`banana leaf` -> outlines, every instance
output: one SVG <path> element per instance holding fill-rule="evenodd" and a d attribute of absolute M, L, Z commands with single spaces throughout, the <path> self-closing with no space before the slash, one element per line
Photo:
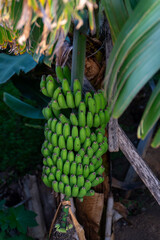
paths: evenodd
<path fill-rule="evenodd" d="M 152 147 L 156 148 L 160 147 L 160 127 L 157 131 L 157 132 L 153 140 L 151 145 Z"/>

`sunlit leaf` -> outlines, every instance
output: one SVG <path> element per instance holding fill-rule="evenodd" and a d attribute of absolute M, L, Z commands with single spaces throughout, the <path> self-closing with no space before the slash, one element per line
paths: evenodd
<path fill-rule="evenodd" d="M 158 131 L 157 131 L 155 136 L 152 142 L 151 146 L 155 148 L 156 148 L 160 147 L 160 129 L 159 127 Z"/>

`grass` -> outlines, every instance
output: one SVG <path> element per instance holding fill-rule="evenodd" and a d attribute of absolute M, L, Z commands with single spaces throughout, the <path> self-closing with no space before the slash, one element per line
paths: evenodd
<path fill-rule="evenodd" d="M 41 146 L 44 139 L 43 130 L 41 127 L 37 128 L 32 127 L 32 125 L 39 125 L 43 127 L 45 121 L 41 120 L 36 120 L 28 119 L 17 114 L 6 105 L 3 101 L 3 92 L 7 92 L 17 97 L 21 97 L 19 92 L 9 80 L 9 82 L 0 86 L 0 113 L 1 111 L 0 118 L 0 172 L 5 171 L 10 171 L 8 172 L 14 171 L 14 175 L 24 175 L 31 172 L 36 169 L 38 164 L 42 164 Z"/>

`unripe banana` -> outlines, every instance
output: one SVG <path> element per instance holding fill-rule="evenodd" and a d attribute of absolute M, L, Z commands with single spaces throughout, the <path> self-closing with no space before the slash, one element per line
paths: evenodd
<path fill-rule="evenodd" d="M 62 70 L 61 66 L 56 66 L 55 71 L 56 71 L 56 75 L 58 78 L 60 82 L 62 82 L 64 78 L 63 70 Z"/>
<path fill-rule="evenodd" d="M 73 151 L 69 151 L 67 157 L 67 158 L 71 164 L 74 160 L 74 152 Z"/>
<path fill-rule="evenodd" d="M 75 94 L 75 104 L 76 108 L 78 108 L 82 98 L 81 94 L 82 95 L 80 90 L 78 90 Z"/>
<path fill-rule="evenodd" d="M 53 181 L 52 184 L 52 188 L 53 186 L 54 191 L 58 193 L 59 191 L 58 182 L 57 181 Z"/>
<path fill-rule="evenodd" d="M 64 109 L 68 108 L 64 97 L 62 93 L 59 93 L 58 98 L 58 103 L 60 107 L 60 108 Z"/>
<path fill-rule="evenodd" d="M 87 125 L 90 129 L 93 125 L 93 115 L 89 110 L 87 113 Z"/>
<path fill-rule="evenodd" d="M 70 185 L 71 187 L 77 183 L 77 180 L 76 175 L 72 175 L 74 174 L 70 175 Z"/>
<path fill-rule="evenodd" d="M 44 74 L 41 78 L 40 87 L 41 88 L 46 87 L 46 81 L 45 76 Z"/>
<path fill-rule="evenodd" d="M 73 161 L 70 168 L 70 175 L 76 175 L 76 173 L 77 165 L 75 161 Z"/>
<path fill-rule="evenodd" d="M 83 170 L 83 174 L 84 178 L 87 178 L 88 177 L 90 172 L 89 171 L 89 166 L 87 165 L 85 165 Z"/>
<path fill-rule="evenodd" d="M 97 160 L 95 166 L 95 170 L 99 168 L 102 164 L 103 161 L 102 158 L 97 158 Z"/>
<path fill-rule="evenodd" d="M 101 106 L 101 99 L 98 93 L 94 93 L 95 107 L 95 112 L 98 113 L 99 113 Z"/>
<path fill-rule="evenodd" d="M 42 176 L 42 180 L 47 187 L 51 187 L 52 185 L 53 184 L 49 181 L 48 180 L 47 176 L 43 174 Z"/>
<path fill-rule="evenodd" d="M 73 197 L 77 197 L 79 192 L 79 187 L 77 185 L 73 185 L 72 190 L 72 195 Z"/>
<path fill-rule="evenodd" d="M 64 162 L 67 158 L 67 150 L 68 149 L 64 148 L 61 150 L 61 154 L 60 154 L 63 161 Z"/>
<path fill-rule="evenodd" d="M 53 174 L 51 172 L 48 177 L 48 181 L 52 182 L 53 180 L 54 182 L 55 178 Z"/>
<path fill-rule="evenodd" d="M 41 90 L 41 91 L 43 94 L 44 95 L 48 97 L 49 97 L 46 87 L 42 87 Z"/>
<path fill-rule="evenodd" d="M 81 158 L 80 154 L 76 154 L 75 158 L 75 162 L 78 164 L 82 162 L 82 156 Z"/>
<path fill-rule="evenodd" d="M 63 135 L 66 141 L 67 139 L 70 135 L 70 125 L 66 123 L 65 125 L 64 123 L 63 130 Z"/>
<path fill-rule="evenodd" d="M 105 134 L 105 128 L 100 127 L 95 130 L 96 134 L 99 132 L 101 132 L 104 136 Z"/>
<path fill-rule="evenodd" d="M 51 117 L 47 122 L 47 126 L 45 127 L 49 127 L 47 128 L 51 129 L 51 123 L 53 120 Z"/>
<path fill-rule="evenodd" d="M 47 81 L 46 87 L 49 97 L 53 97 L 54 90 L 56 86 L 55 87 L 54 81 L 50 79 L 50 80 Z M 47 78 L 49 77 L 48 75 Z M 52 79 L 53 79 L 53 78 L 52 77 Z"/>
<path fill-rule="evenodd" d="M 57 87 L 53 94 L 53 100 L 57 100 L 60 93 L 62 93 L 61 88 L 62 87 L 58 87 L 58 89 Z"/>
<path fill-rule="evenodd" d="M 91 182 L 88 180 L 86 180 L 84 186 L 87 192 L 88 191 L 89 191 L 91 187 Z"/>
<path fill-rule="evenodd" d="M 58 156 L 57 163 L 57 169 L 59 169 L 62 173 L 63 165 L 63 160 L 59 157 Z"/>
<path fill-rule="evenodd" d="M 44 166 L 48 166 L 46 159 L 47 158 L 43 158 L 43 164 Z"/>
<path fill-rule="evenodd" d="M 57 170 L 56 166 L 52 166 L 50 171 L 55 177 L 56 173 L 56 169 Z"/>
<path fill-rule="evenodd" d="M 91 97 L 92 99 L 92 94 L 90 92 L 86 92 L 85 97 L 85 103 L 87 107 L 88 105 L 88 98 Z"/>
<path fill-rule="evenodd" d="M 53 165 L 54 164 L 52 159 L 50 159 L 52 158 L 48 156 L 46 160 L 47 164 L 48 167 L 52 167 Z"/>
<path fill-rule="evenodd" d="M 77 178 L 77 185 L 79 188 L 84 186 L 84 179 L 83 175 L 79 175 Z"/>
<path fill-rule="evenodd" d="M 103 176 L 99 176 L 99 183 L 102 183 L 104 181 L 104 177 Z"/>
<path fill-rule="evenodd" d="M 50 129 L 47 133 L 47 139 L 50 143 L 51 142 L 52 132 Z"/>
<path fill-rule="evenodd" d="M 83 111 L 85 115 L 86 113 L 86 107 L 85 103 L 81 101 L 79 105 L 78 112 L 81 113 L 79 112 Z"/>
<path fill-rule="evenodd" d="M 44 108 L 43 108 L 42 112 L 46 120 L 50 120 L 48 119 L 53 118 L 53 116 L 51 108 L 48 106 Z"/>
<path fill-rule="evenodd" d="M 82 198 L 83 197 L 86 195 L 86 191 L 85 187 L 82 187 L 79 191 L 78 197 Z"/>
<path fill-rule="evenodd" d="M 69 160 L 66 160 L 63 167 L 63 173 L 66 175 L 68 175 L 70 171 L 70 164 Z"/>
<path fill-rule="evenodd" d="M 50 173 L 50 168 L 49 167 L 45 167 L 45 171 L 44 171 L 46 175 L 49 175 Z"/>
<path fill-rule="evenodd" d="M 81 127 L 85 127 L 86 123 L 86 119 L 85 114 L 83 111 L 80 111 L 78 115 L 78 125 Z"/>
<path fill-rule="evenodd" d="M 91 162 L 89 165 L 89 169 L 90 173 L 94 172 L 95 170 L 94 164 Z"/>
<path fill-rule="evenodd" d="M 97 135 L 97 143 L 102 143 L 103 141 L 103 134 L 100 132 L 98 132 Z"/>
<path fill-rule="evenodd" d="M 94 115 L 96 110 L 95 105 L 95 100 L 93 98 L 89 97 L 88 100 L 88 106 L 89 110 L 92 114 L 93 115 Z"/>
<path fill-rule="evenodd" d="M 54 148 L 55 147 L 56 147 L 58 143 L 58 137 L 57 133 L 53 133 L 51 138 L 51 142 Z"/>
<path fill-rule="evenodd" d="M 101 165 L 96 171 L 97 174 L 102 175 L 105 169 L 103 165 Z"/>
<path fill-rule="evenodd" d="M 96 186 L 100 183 L 99 178 L 100 177 L 96 177 L 92 183 L 92 185 L 91 183 L 92 187 L 95 187 Z"/>
<path fill-rule="evenodd" d="M 69 151 L 73 150 L 73 140 L 72 136 L 69 136 L 67 139 L 67 150 L 71 150 Z"/>
<path fill-rule="evenodd" d="M 48 135 L 49 128 L 45 128 L 44 134 L 45 136 L 46 139 L 47 137 L 47 133 Z"/>
<path fill-rule="evenodd" d="M 100 147 L 96 152 L 95 155 L 97 158 L 101 157 L 103 155 L 103 151 Z"/>
<path fill-rule="evenodd" d="M 52 152 L 53 150 L 53 145 L 50 143 L 49 142 L 48 147 L 49 151 Z"/>
<path fill-rule="evenodd" d="M 100 123 L 100 118 L 98 114 L 96 113 L 94 116 L 93 122 L 93 126 L 96 128 L 98 128 L 99 127 L 101 122 Z"/>
<path fill-rule="evenodd" d="M 78 127 L 77 126 L 73 126 L 72 129 L 72 133 L 71 134 L 74 140 L 75 140 L 76 137 L 78 137 Z"/>
<path fill-rule="evenodd" d="M 56 153 L 53 153 L 52 155 L 52 159 L 55 166 L 56 165 L 58 156 L 60 156 Z"/>
<path fill-rule="evenodd" d="M 89 159 L 88 155 L 84 155 L 83 160 L 82 164 L 83 162 L 83 167 L 85 165 L 89 165 Z"/>
<path fill-rule="evenodd" d="M 87 137 L 83 145 L 83 147 L 85 150 L 91 145 L 91 141 L 90 138 Z"/>
<path fill-rule="evenodd" d="M 58 185 L 60 193 L 63 193 L 64 195 L 64 184 L 61 180 Z"/>
<path fill-rule="evenodd" d="M 69 179 L 67 175 L 63 174 L 61 176 L 61 180 L 65 185 L 68 184 L 69 184 Z"/>
<path fill-rule="evenodd" d="M 70 116 L 70 120 L 72 125 L 74 126 L 78 126 L 78 120 L 75 114 L 73 113 L 71 113 Z"/>
<path fill-rule="evenodd" d="M 94 153 L 93 149 L 91 148 L 93 147 L 88 147 L 87 150 L 87 156 L 88 154 L 89 158 L 93 158 L 92 157 Z"/>
<path fill-rule="evenodd" d="M 63 124 L 67 123 L 70 124 L 70 120 L 63 114 L 62 113 L 59 115 L 59 119 L 62 123 Z"/>
<path fill-rule="evenodd" d="M 79 136 L 81 144 L 83 144 L 85 142 L 86 138 L 86 132 L 84 128 L 82 127 L 81 127 L 79 132 Z"/>
<path fill-rule="evenodd" d="M 110 118 L 109 110 L 107 109 L 104 110 L 105 116 L 105 124 L 107 124 L 109 122 Z"/>
<path fill-rule="evenodd" d="M 66 185 L 64 189 L 64 192 L 66 196 L 70 197 L 71 195 L 71 189 L 70 185 Z"/>
<path fill-rule="evenodd" d="M 68 91 L 70 91 L 70 87 L 68 83 L 67 79 L 63 79 L 62 84 L 62 89 L 65 96 L 66 96 Z"/>
<path fill-rule="evenodd" d="M 86 196 L 94 196 L 95 192 L 94 190 L 89 190 L 86 194 Z"/>
<path fill-rule="evenodd" d="M 77 91 L 80 90 L 81 92 L 81 85 L 78 79 L 75 79 L 73 83 L 73 91 L 75 95 Z"/>
<path fill-rule="evenodd" d="M 68 91 L 66 97 L 66 102 L 68 107 L 71 108 L 75 108 L 74 98 L 72 92 L 70 91 Z"/>
<path fill-rule="evenodd" d="M 46 148 L 48 147 L 48 142 L 49 144 L 48 140 L 45 140 L 43 144 L 43 147 Z"/>
<path fill-rule="evenodd" d="M 81 147 L 81 143 L 79 137 L 76 137 L 74 141 L 74 151 L 77 152 L 79 151 Z"/>
<path fill-rule="evenodd" d="M 94 156 L 91 158 L 91 162 L 95 165 L 97 163 L 97 159 L 96 156 Z"/>
<path fill-rule="evenodd" d="M 79 176 L 77 175 L 82 175 L 83 173 L 83 166 L 80 162 L 77 166 L 77 171 L 76 175 Z"/>
<path fill-rule="evenodd" d="M 63 67 L 63 74 L 66 79 L 67 79 L 69 84 L 71 83 L 71 70 L 70 69 L 67 65 Z"/>
<path fill-rule="evenodd" d="M 62 135 L 63 131 L 62 133 L 63 127 L 63 126 L 62 122 L 59 121 L 56 125 L 56 131 L 57 135 Z"/>
<path fill-rule="evenodd" d="M 105 114 L 103 110 L 101 109 L 99 112 L 100 122 L 101 126 L 105 124 L 106 122 Z"/>
<path fill-rule="evenodd" d="M 51 104 L 52 109 L 54 109 L 58 111 L 59 109 L 60 111 L 60 107 L 57 100 L 53 100 L 52 99 Z"/>
<path fill-rule="evenodd" d="M 60 149 L 57 145 L 53 150 L 53 153 L 56 153 L 58 157 L 60 154 Z"/>
<path fill-rule="evenodd" d="M 42 151 L 43 156 L 46 158 L 49 156 L 51 156 L 51 152 L 48 150 L 50 149 L 44 148 Z"/>
<path fill-rule="evenodd" d="M 94 153 L 98 150 L 99 146 L 97 142 L 95 141 L 94 141 L 91 146 L 94 152 Z"/>
<path fill-rule="evenodd" d="M 96 135 L 93 131 L 93 134 L 92 132 L 90 136 L 91 142 L 97 141 L 96 140 Z"/>
<path fill-rule="evenodd" d="M 93 181 L 96 177 L 96 172 L 92 172 L 92 174 L 91 172 L 87 178 L 92 184 Z"/>
<path fill-rule="evenodd" d="M 101 90 L 97 92 L 99 93 L 98 94 L 101 100 L 101 106 L 102 110 L 104 110 L 107 103 L 102 90 Z"/>
<path fill-rule="evenodd" d="M 78 153 L 78 154 L 82 157 L 82 159 L 85 154 L 85 149 L 83 148 L 81 148 Z"/>
<path fill-rule="evenodd" d="M 86 136 L 86 137 L 90 137 L 91 133 L 91 131 L 89 127 L 87 126 L 85 126 Z"/>
<path fill-rule="evenodd" d="M 48 122 L 48 127 L 52 130 L 50 131 L 55 132 L 56 128 L 57 120 L 55 117 L 53 120 L 52 118 L 49 125 L 49 119 Z"/>
<path fill-rule="evenodd" d="M 58 145 L 60 149 L 66 148 L 65 140 L 63 135 L 60 135 L 58 141 Z"/>

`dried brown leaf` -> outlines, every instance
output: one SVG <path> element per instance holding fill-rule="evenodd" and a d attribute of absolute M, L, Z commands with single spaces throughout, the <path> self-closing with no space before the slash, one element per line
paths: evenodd
<path fill-rule="evenodd" d="M 114 209 L 121 215 L 126 219 L 128 215 L 128 211 L 126 207 L 122 204 L 119 202 L 115 202 L 114 205 Z"/>

